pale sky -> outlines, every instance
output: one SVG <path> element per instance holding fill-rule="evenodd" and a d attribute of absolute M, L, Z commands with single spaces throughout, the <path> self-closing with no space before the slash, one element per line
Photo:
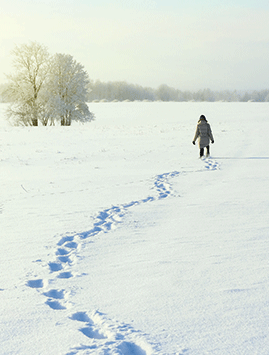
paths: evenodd
<path fill-rule="evenodd" d="M 58 53 L 70 54 L 85 67 L 91 79 L 105 81 L 126 81 L 130 83 L 157 88 L 161 83 L 183 90 L 196 90 L 206 88 L 214 90 L 259 90 L 269 88 L 269 0 L 118 0 L 0 0 L 0 83 L 5 82 L 5 74 L 13 73 L 11 51 L 15 45 L 36 41 L 46 46 L 51 54 Z"/>

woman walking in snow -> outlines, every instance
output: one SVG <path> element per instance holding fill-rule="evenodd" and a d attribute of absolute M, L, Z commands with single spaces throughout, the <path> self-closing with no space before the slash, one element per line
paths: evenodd
<path fill-rule="evenodd" d="M 199 138 L 200 158 L 204 156 L 204 150 L 205 146 L 207 150 L 206 156 L 208 157 L 210 155 L 209 144 L 211 139 L 212 145 L 214 142 L 214 140 L 211 128 L 204 115 L 201 115 L 197 125 L 196 132 L 192 143 L 195 145 L 197 138 Z"/>

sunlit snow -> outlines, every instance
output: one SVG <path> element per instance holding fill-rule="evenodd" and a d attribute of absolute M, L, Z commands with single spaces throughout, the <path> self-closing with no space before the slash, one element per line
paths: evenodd
<path fill-rule="evenodd" d="M 210 103 L 118 102 L 114 103 L 91 103 L 88 108 L 96 115 L 96 120 L 88 124 L 75 124 L 69 127 L 10 127 L 4 119 L 5 103 L 0 106 L 0 308 L 0 354 L 49 355 L 53 354 L 74 355 L 90 354 L 179 355 L 232 355 L 268 354 L 269 295 L 269 155 L 268 151 L 269 103 Z M 198 146 L 191 145 L 200 114 L 207 116 L 215 139 L 209 159 L 199 160 Z"/>

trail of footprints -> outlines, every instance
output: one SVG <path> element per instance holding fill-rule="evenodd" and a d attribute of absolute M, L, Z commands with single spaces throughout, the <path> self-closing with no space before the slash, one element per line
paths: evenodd
<path fill-rule="evenodd" d="M 154 189 L 157 193 L 157 196 L 149 196 L 145 199 L 133 201 L 128 203 L 102 210 L 96 216 L 92 228 L 85 232 L 73 235 L 65 235 L 58 241 L 54 257 L 54 260 L 50 261 L 47 266 L 51 276 L 48 280 L 38 279 L 27 280 L 26 285 L 42 293 L 45 298 L 45 304 L 53 310 L 63 311 L 72 307 L 68 300 L 69 296 L 69 292 L 64 289 L 49 288 L 51 284 L 57 283 L 57 279 L 68 279 L 82 275 L 77 275 L 73 272 L 72 267 L 76 262 L 82 245 L 88 239 L 101 233 L 106 233 L 115 228 L 122 220 L 129 208 L 141 204 L 163 199 L 174 195 L 169 179 L 178 176 L 181 172 L 175 171 L 173 172 L 157 175 L 154 181 Z M 85 312 L 76 312 L 69 318 L 81 324 L 78 330 L 87 338 L 91 340 L 91 345 L 81 345 L 65 355 L 75 355 L 81 350 L 98 348 L 103 350 L 107 354 L 112 345 L 119 352 L 115 352 L 124 355 L 130 354 L 139 355 L 147 355 L 147 349 L 151 348 L 149 344 L 144 343 L 142 347 L 136 344 L 136 341 L 127 341 L 124 339 L 137 338 L 139 332 L 135 331 L 132 327 L 124 324 L 119 325 L 116 321 L 112 322 L 103 314 L 95 312 L 90 316 Z M 206 163 L 206 169 L 215 170 L 218 168 L 217 163 L 208 159 Z"/>

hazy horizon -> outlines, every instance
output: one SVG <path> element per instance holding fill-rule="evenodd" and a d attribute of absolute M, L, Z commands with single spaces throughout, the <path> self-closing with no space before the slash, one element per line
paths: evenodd
<path fill-rule="evenodd" d="M 164 3 L 160 0 L 116 0 L 112 2 L 105 0 L 92 0 L 89 5 L 88 0 L 61 0 L 57 1 L 45 0 L 41 3 L 30 0 L 21 1 L 17 0 L 4 1 L 0 0 L 1 9 L 0 18 L 0 84 L 6 81 L 5 74 L 13 73 L 11 51 L 15 45 L 36 41 L 47 46 L 50 53 L 63 53 L 70 54 L 84 66 L 92 80 L 109 81 L 120 81 L 155 88 L 163 84 L 182 90 L 196 90 L 208 88 L 212 90 L 234 90 L 243 91 L 268 89 L 269 69 L 267 64 L 269 56 L 269 3 L 262 0 L 228 1 L 224 3 L 219 0 L 211 1 L 192 0 L 183 5 L 177 0 L 168 0 Z"/>

